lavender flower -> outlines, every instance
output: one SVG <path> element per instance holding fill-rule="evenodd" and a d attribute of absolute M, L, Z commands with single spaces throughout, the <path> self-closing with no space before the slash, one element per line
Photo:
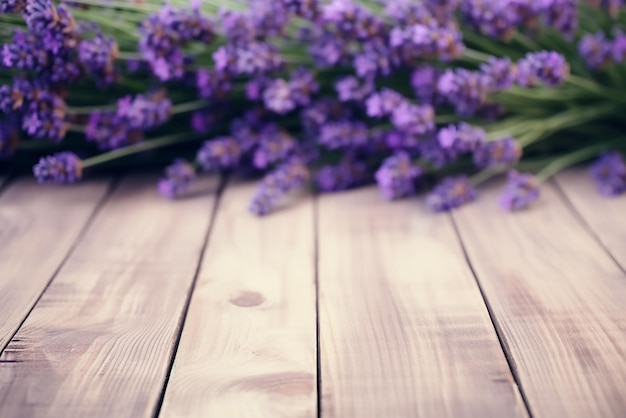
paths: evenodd
<path fill-rule="evenodd" d="M 65 49 L 72 49 L 76 47 L 78 38 L 77 33 L 77 25 L 68 8 L 62 4 L 57 7 L 53 4 L 51 0 L 28 0 L 23 15 L 29 29 L 36 35 L 42 38 L 42 45 L 45 50 L 53 53 L 57 53 Z"/>
<path fill-rule="evenodd" d="M 517 68 L 508 57 L 500 58 L 491 57 L 488 62 L 480 66 L 480 71 L 489 77 L 490 83 L 493 90 L 498 91 L 506 90 L 512 86 L 516 79 L 516 74 Z"/>
<path fill-rule="evenodd" d="M 416 96 L 419 100 L 426 104 L 437 104 L 441 102 L 441 98 L 437 92 L 437 85 L 439 76 L 439 72 L 431 66 L 421 66 L 414 70 L 411 77 L 411 86 L 412 86 Z"/>
<path fill-rule="evenodd" d="M 611 61 L 612 45 L 605 37 L 604 33 L 599 32 L 592 34 L 585 34 L 579 42 L 578 51 L 580 55 L 589 67 L 594 68 L 600 68 L 606 65 Z"/>
<path fill-rule="evenodd" d="M 5 119 L 0 119 L 0 159 L 11 155 L 19 144 L 19 122 L 17 117 L 10 117 Z"/>
<path fill-rule="evenodd" d="M 0 12 L 5 13 L 21 13 L 25 9 L 26 5 L 26 0 L 0 0 Z"/>
<path fill-rule="evenodd" d="M 447 70 L 440 78 L 437 85 L 437 89 L 440 94 L 446 98 L 448 102 L 454 106 L 458 115 L 468 117 L 474 116 L 486 103 L 489 92 L 492 89 L 491 78 L 481 72 L 475 72 L 461 68 L 454 70 Z"/>
<path fill-rule="evenodd" d="M 358 76 L 366 78 L 372 78 L 379 75 L 384 76 L 390 75 L 393 67 L 398 65 L 399 61 L 398 55 L 395 51 L 390 49 L 387 45 L 380 40 L 376 41 L 369 41 L 363 44 L 362 51 L 354 57 L 354 66 Z"/>
<path fill-rule="evenodd" d="M 279 0 L 280 3 L 283 8 L 291 13 L 310 21 L 314 21 L 318 16 L 320 12 L 320 5 L 318 0 Z"/>
<path fill-rule="evenodd" d="M 15 29 L 12 42 L 4 45 L 0 52 L 0 57 L 3 65 L 8 68 L 13 68 L 24 71 L 33 71 L 42 72 L 48 65 L 48 54 L 43 48 L 37 37 L 30 33 Z"/>
<path fill-rule="evenodd" d="M 295 140 L 285 131 L 280 129 L 278 125 L 272 124 L 267 124 L 262 130 L 260 134 L 261 138 L 253 156 L 253 163 L 255 167 L 262 169 L 266 168 L 271 164 L 277 161 L 283 160 L 295 150 L 296 144 Z"/>
<path fill-rule="evenodd" d="M 62 152 L 46 157 L 42 157 L 39 161 L 33 168 L 33 173 L 39 183 L 44 183 L 67 184 L 78 182 L 82 177 L 82 162 L 78 156 L 71 152 Z"/>
<path fill-rule="evenodd" d="M 475 150 L 473 156 L 474 164 L 480 168 L 490 168 L 509 165 L 517 163 L 521 157 L 522 153 L 522 148 L 513 138 L 509 137 L 480 144 Z"/>
<path fill-rule="evenodd" d="M 263 96 L 263 93 L 268 86 L 270 80 L 263 76 L 258 76 L 246 82 L 246 95 L 247 99 L 252 101 L 261 100 Z"/>
<path fill-rule="evenodd" d="M 351 121 L 330 122 L 321 127 L 319 138 L 319 144 L 324 146 L 329 149 L 335 149 L 358 146 L 366 144 L 368 140 L 368 133 L 367 126 L 361 122 Z"/>
<path fill-rule="evenodd" d="M 531 174 L 527 173 L 520 173 L 514 169 L 508 172 L 508 183 L 503 193 L 500 198 L 500 204 L 503 209 L 510 211 L 515 211 L 523 209 L 539 198 L 540 192 L 538 180 Z"/>
<path fill-rule="evenodd" d="M 199 110 L 192 113 L 191 120 L 191 126 L 194 132 L 204 134 L 208 133 L 214 126 L 217 121 L 217 118 L 212 110 Z"/>
<path fill-rule="evenodd" d="M 219 9 L 218 16 L 224 34 L 229 43 L 234 44 L 245 44 L 256 39 L 259 35 L 252 19 L 248 13 L 232 10 Z"/>
<path fill-rule="evenodd" d="M 163 92 L 158 92 L 145 95 L 127 96 L 119 100 L 117 104 L 117 115 L 127 121 L 130 128 L 135 129 L 148 130 L 159 126 L 163 124 L 169 119 L 172 105 L 170 100 L 165 96 Z"/>
<path fill-rule="evenodd" d="M 329 24 L 333 26 L 341 37 L 345 39 L 363 41 L 381 36 L 384 32 L 384 25 L 381 19 L 368 11 L 365 7 L 350 0 L 331 0 L 331 2 L 322 6 L 320 19 L 323 24 Z"/>
<path fill-rule="evenodd" d="M 429 105 L 417 105 L 404 101 L 392 111 L 391 120 L 396 128 L 408 134 L 417 135 L 423 135 L 435 129 L 435 115 L 433 107 Z"/>
<path fill-rule="evenodd" d="M 361 102 L 372 93 L 374 88 L 373 83 L 369 80 L 362 81 L 353 76 L 347 76 L 340 79 L 335 83 L 335 87 L 339 100 L 343 102 L 353 101 L 357 102 Z"/>
<path fill-rule="evenodd" d="M 578 0 L 545 0 L 543 13 L 545 24 L 557 30 L 567 37 L 573 36 L 578 26 Z"/>
<path fill-rule="evenodd" d="M 626 58 L 626 33 L 622 30 L 618 28 L 614 30 L 614 38 L 611 44 L 611 53 L 613 62 L 620 64 L 624 62 Z"/>
<path fill-rule="evenodd" d="M 160 179 L 158 183 L 158 190 L 161 195 L 167 198 L 173 199 L 180 196 L 187 191 L 190 184 L 196 177 L 196 171 L 194 166 L 190 163 L 182 159 L 176 159 L 172 164 L 165 169 L 165 178 Z"/>
<path fill-rule="evenodd" d="M 480 148 L 485 140 L 485 132 L 482 128 L 474 127 L 464 122 L 460 122 L 457 126 L 451 125 L 441 129 L 438 133 L 437 138 L 441 148 L 453 150 L 457 154 L 461 154 L 469 152 L 473 152 Z"/>
<path fill-rule="evenodd" d="M 322 127 L 326 124 L 332 122 L 337 122 L 349 119 L 352 115 L 349 109 L 345 107 L 337 100 L 325 98 L 317 101 L 302 111 L 301 116 L 301 123 L 306 133 L 312 136 L 318 136 Z"/>
<path fill-rule="evenodd" d="M 445 178 L 429 195 L 426 200 L 426 204 L 434 211 L 439 212 L 448 211 L 459 207 L 474 200 L 477 196 L 477 192 L 466 176 L 462 175 L 461 176 Z"/>
<path fill-rule="evenodd" d="M 398 27 L 391 30 L 389 37 L 389 43 L 392 48 L 395 48 L 404 63 L 412 67 L 416 62 L 420 62 L 424 57 L 447 62 L 451 61 L 460 57 L 465 48 L 462 40 L 462 36 L 458 29 L 451 25 L 447 26 L 441 26 L 435 22 L 427 24 L 418 23 L 404 28 Z"/>
<path fill-rule="evenodd" d="M 297 105 L 296 102 L 293 98 L 289 82 L 283 79 L 276 79 L 269 83 L 263 94 L 263 100 L 266 108 L 279 114 L 285 114 L 295 109 Z"/>
<path fill-rule="evenodd" d="M 418 24 L 427 25 L 438 22 L 437 21 L 424 2 L 415 2 L 411 0 L 396 0 L 396 1 L 385 3 L 385 14 L 400 26 L 408 26 Z"/>
<path fill-rule="evenodd" d="M 438 139 L 438 135 L 433 133 L 433 134 L 427 136 L 419 141 L 418 146 L 419 154 L 421 158 L 427 161 L 436 168 L 441 168 L 458 159 L 460 155 L 460 153 L 456 147 L 442 147 Z"/>
<path fill-rule="evenodd" d="M 369 177 L 366 165 L 364 163 L 350 160 L 346 160 L 337 165 L 326 165 L 319 170 L 316 176 L 316 184 L 319 190 L 323 192 L 332 192 L 351 189 L 364 183 Z"/>
<path fill-rule="evenodd" d="M 94 112 L 90 114 L 86 129 L 85 136 L 88 141 L 96 143 L 101 150 L 110 150 L 120 148 L 140 141 L 144 138 L 141 130 L 131 128 L 127 119 L 119 115 L 114 111 L 102 111 L 100 112 Z"/>
<path fill-rule="evenodd" d="M 461 9 L 465 21 L 475 30 L 484 35 L 495 38 L 505 40 L 509 40 L 518 25 L 520 16 L 515 8 L 511 6 L 510 1 L 494 0 L 464 0 L 461 4 Z"/>
<path fill-rule="evenodd" d="M 66 117 L 67 107 L 64 101 L 58 96 L 46 91 L 41 94 L 36 101 L 31 101 L 26 108 L 23 116 L 22 129 L 30 135 L 39 139 L 48 139 L 59 143 L 65 136 L 67 129 Z"/>
<path fill-rule="evenodd" d="M 215 63 L 215 68 L 219 71 L 227 74 L 240 75 L 255 75 L 262 74 L 280 69 L 283 65 L 283 61 L 278 50 L 273 46 L 260 42 L 251 42 L 245 45 L 226 45 L 218 49 L 213 55 L 213 59 Z"/>
<path fill-rule="evenodd" d="M 300 67 L 291 75 L 289 83 L 292 97 L 298 106 L 306 106 L 310 104 L 312 95 L 316 93 L 319 89 L 319 84 L 316 82 L 314 74 L 310 71 L 304 68 Z"/>
<path fill-rule="evenodd" d="M 401 151 L 385 159 L 379 169 L 375 172 L 375 177 L 382 195 L 386 200 L 394 200 L 409 196 L 415 193 L 415 180 L 422 174 L 422 170 L 413 164 L 408 153 Z"/>
<path fill-rule="evenodd" d="M 249 206 L 249 210 L 253 213 L 260 216 L 270 213 L 276 206 L 281 198 L 286 194 L 292 190 L 303 186 L 309 178 L 310 174 L 306 165 L 299 158 L 292 158 L 287 161 L 271 172 L 264 177 L 256 191 Z"/>
<path fill-rule="evenodd" d="M 78 50 L 80 62 L 93 74 L 100 83 L 105 84 L 112 84 L 115 80 L 116 75 L 114 67 L 118 52 L 118 47 L 114 38 L 106 37 L 99 33 L 94 39 L 81 41 L 78 46 Z"/>
<path fill-rule="evenodd" d="M 229 75 L 218 71 L 214 71 L 202 68 L 197 71 L 196 76 L 196 87 L 198 91 L 198 96 L 205 99 L 218 100 L 224 100 L 232 90 L 232 86 Z"/>
<path fill-rule="evenodd" d="M 381 117 L 389 115 L 405 100 L 398 92 L 384 87 L 380 92 L 372 94 L 365 102 L 366 108 L 366 112 L 369 117 Z"/>
<path fill-rule="evenodd" d="M 530 53 L 523 59 L 518 62 L 518 85 L 525 87 L 535 86 L 538 82 L 542 82 L 551 88 L 559 85 L 565 81 L 569 75 L 570 69 L 569 65 L 564 56 L 559 53 L 552 51 L 539 51 L 541 52 Z"/>
<path fill-rule="evenodd" d="M 238 165 L 242 156 L 242 148 L 236 139 L 232 137 L 219 137 L 209 141 L 205 141 L 197 153 L 196 159 L 204 171 L 214 171 L 234 168 Z"/>
<path fill-rule="evenodd" d="M 603 195 L 610 196 L 615 196 L 626 192 L 626 164 L 623 157 L 619 153 L 613 152 L 606 152 L 593 163 L 590 170 L 591 175 L 596 184 L 598 189 Z"/>
<path fill-rule="evenodd" d="M 314 38 L 309 44 L 309 53 L 315 62 L 316 66 L 320 68 L 326 68 L 335 66 L 347 60 L 349 55 L 347 42 L 334 34 L 327 32 L 323 32 Z"/>

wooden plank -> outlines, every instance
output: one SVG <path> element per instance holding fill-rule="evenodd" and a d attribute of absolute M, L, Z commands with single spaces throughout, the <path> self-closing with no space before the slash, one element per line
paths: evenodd
<path fill-rule="evenodd" d="M 572 169 L 563 172 L 556 176 L 555 181 L 584 221 L 604 246 L 624 269 L 626 269 L 626 215 L 626 194 L 614 197 L 606 197 L 600 194 L 596 187 L 587 170 L 579 169 Z"/>
<path fill-rule="evenodd" d="M 319 310 L 322 376 L 322 417 L 523 417 L 527 415 L 476 283 L 466 263 L 449 218 L 432 214 L 414 200 L 391 203 L 384 201 L 376 189 L 368 188 L 340 195 L 321 197 L 319 223 Z"/>
<path fill-rule="evenodd" d="M 109 181 L 91 181 L 69 187 L 65 186 L 39 185 L 32 178 L 18 180 L 4 190 L 0 198 L 0 354 L 14 334 L 64 259 L 107 191 Z"/>
<path fill-rule="evenodd" d="M 160 417 L 315 417 L 317 399 L 314 246 L 314 223 L 313 200 L 308 198 L 265 218 L 260 219 L 249 214 L 247 208 L 255 185 L 238 184 L 227 187 L 220 204 L 219 213 L 203 263 L 166 393 Z"/>
<path fill-rule="evenodd" d="M 484 188 L 478 201 L 461 209 L 453 215 L 472 264 L 495 317 L 502 336 L 513 360 L 531 412 L 535 418 L 548 417 L 623 417 L 626 405 L 626 278 L 610 257 L 584 229 L 550 183 L 543 187 L 541 199 L 527 211 L 512 214 L 503 212 L 497 205 L 501 182 L 496 182 Z"/>
<path fill-rule="evenodd" d="M 131 177 L 123 181 L 100 212 L 56 278 L 10 344 L 0 362 L 0 414 L 3 418 L 40 416 L 69 417 L 151 417 L 160 397 L 177 335 L 181 314 L 185 306 L 209 226 L 214 197 L 212 192 L 174 202 L 158 197 L 155 186 L 156 176 Z"/>

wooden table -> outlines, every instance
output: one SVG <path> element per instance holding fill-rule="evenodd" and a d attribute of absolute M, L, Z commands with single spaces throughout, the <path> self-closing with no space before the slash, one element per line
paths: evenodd
<path fill-rule="evenodd" d="M 0 418 L 56 417 L 128 418 L 155 417 L 390 417 L 511 417 L 626 417 L 626 197 L 609 199 L 599 196 L 585 171 L 565 172 L 543 188 L 541 198 L 528 212 L 504 213 L 497 205 L 498 183 L 483 187 L 478 201 L 451 214 L 432 214 L 418 198 L 387 204 L 372 187 L 341 194 L 298 198 L 273 215 L 259 219 L 248 214 L 247 205 L 255 185 L 235 182 L 219 188 L 217 179 L 207 178 L 192 197 L 173 202 L 157 196 L 152 175 L 132 176 L 115 181 L 93 180 L 73 187 L 39 186 L 29 179 L 10 180 L 0 196 Z"/>

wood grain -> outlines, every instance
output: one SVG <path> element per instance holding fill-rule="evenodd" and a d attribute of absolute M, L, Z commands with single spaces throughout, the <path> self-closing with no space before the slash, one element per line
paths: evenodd
<path fill-rule="evenodd" d="M 160 418 L 183 417 L 316 417 L 316 339 L 314 265 L 314 215 L 312 198 L 305 199 L 288 208 L 264 218 L 257 218 L 246 211 L 255 185 L 235 184 L 226 188 L 190 307 L 161 412 Z"/>
<path fill-rule="evenodd" d="M 158 402 L 169 365 L 181 315 L 186 302 L 209 225 L 214 197 L 212 190 L 191 198 L 173 202 L 157 195 L 154 175 L 128 178 L 116 189 L 51 285 L 6 350 L 0 361 L 0 416 L 4 418 L 49 417 L 102 417 L 131 418 L 151 417 Z M 210 179 L 211 184 L 203 183 L 210 190 L 216 189 Z"/>
<path fill-rule="evenodd" d="M 16 331 L 64 259 L 107 191 L 108 181 L 92 181 L 70 187 L 64 186 L 40 185 L 32 179 L 20 179 L 3 191 L 0 197 L 0 354 L 11 337 Z"/>
<path fill-rule="evenodd" d="M 532 413 L 535 418 L 567 417 L 572 418 L 624 417 L 626 404 L 626 278 L 610 257 L 584 229 L 550 183 L 543 188 L 541 199 L 527 211 L 511 214 L 505 213 L 498 207 L 497 198 L 501 183 L 495 182 L 483 189 L 480 200 L 454 213 L 465 247 L 513 360 Z"/>
<path fill-rule="evenodd" d="M 601 194 L 597 189 L 587 170 L 579 169 L 571 169 L 563 172 L 556 176 L 556 182 L 573 206 L 596 236 L 604 246 L 620 264 L 626 270 L 626 194 L 614 197 L 607 197 Z"/>
<path fill-rule="evenodd" d="M 376 189 L 368 188 L 336 196 L 325 196 L 320 199 L 319 223 L 319 310 L 322 375 L 322 417 L 337 417 L 523 417 L 527 415 L 477 286 L 467 265 L 449 218 L 431 214 L 416 200 L 389 203 L 383 200 Z"/>

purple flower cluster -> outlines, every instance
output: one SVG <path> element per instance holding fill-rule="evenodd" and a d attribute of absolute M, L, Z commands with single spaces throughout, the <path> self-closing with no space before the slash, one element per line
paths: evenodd
<path fill-rule="evenodd" d="M 364 41 L 383 36 L 385 32 L 385 28 L 382 20 L 367 10 L 365 7 L 350 0 L 331 0 L 331 2 L 322 6 L 320 20 L 322 24 L 330 25 L 336 34 L 343 39 Z"/>
<path fill-rule="evenodd" d="M 116 149 L 140 141 L 143 136 L 143 132 L 148 131 L 161 125 L 169 119 L 172 105 L 170 100 L 160 91 L 145 95 L 127 96 L 117 101 L 116 111 L 98 111 L 91 113 L 86 129 L 86 140 L 97 143 L 101 149 Z"/>
<path fill-rule="evenodd" d="M 292 190 L 301 187 L 308 181 L 310 174 L 308 167 L 301 159 L 293 157 L 287 160 L 264 177 L 252 198 L 249 209 L 253 213 L 260 216 L 270 213 L 276 206 L 282 197 Z"/>
<path fill-rule="evenodd" d="M 118 45 L 114 38 L 99 34 L 92 39 L 81 41 L 78 45 L 78 49 L 79 59 L 81 63 L 95 78 L 99 84 L 106 85 L 113 84 L 116 80 L 117 74 L 115 70 L 115 63 L 118 53 Z"/>
<path fill-rule="evenodd" d="M 41 46 L 47 51 L 55 54 L 67 49 L 74 49 L 77 44 L 77 25 L 68 8 L 64 5 L 55 6 L 51 0 L 28 0 L 26 4 L 23 15 L 28 27 L 33 34 L 42 38 Z"/>
<path fill-rule="evenodd" d="M 463 68 L 459 68 L 454 70 L 448 70 L 438 79 L 437 89 L 438 93 L 445 97 L 447 102 L 453 105 L 458 115 L 466 117 L 472 117 L 486 104 L 488 96 L 492 88 L 492 83 L 491 79 L 487 74 L 477 71 L 471 71 Z"/>
<path fill-rule="evenodd" d="M 197 153 L 196 160 L 203 170 L 208 172 L 234 168 L 239 164 L 242 154 L 242 149 L 237 140 L 231 137 L 218 137 L 209 141 L 205 141 Z"/>
<path fill-rule="evenodd" d="M 382 117 L 391 115 L 396 108 L 405 100 L 401 94 L 391 89 L 385 88 L 380 91 L 369 96 L 365 102 L 367 115 L 370 117 Z"/>
<path fill-rule="evenodd" d="M 369 134 L 366 124 L 359 121 L 345 120 L 343 121 L 327 123 L 321 126 L 318 142 L 321 145 L 329 149 L 349 148 L 364 145 L 368 142 Z"/>
<path fill-rule="evenodd" d="M 362 102 L 373 93 L 374 87 L 373 83 L 369 80 L 360 80 L 359 78 L 352 76 L 341 77 L 335 84 L 335 87 L 339 100 L 343 102 L 350 102 L 352 101 L 358 103 Z"/>
<path fill-rule="evenodd" d="M 158 190 L 161 195 L 168 198 L 173 199 L 185 193 L 191 183 L 196 177 L 196 171 L 194 166 L 190 163 L 182 159 L 176 159 L 172 164 L 165 169 L 165 178 L 160 179 L 158 183 Z"/>
<path fill-rule="evenodd" d="M 589 67 L 596 69 L 600 69 L 612 63 L 621 64 L 626 60 L 626 34 L 620 30 L 615 30 L 613 39 L 607 39 L 603 32 L 592 33 L 584 35 L 581 39 L 578 45 L 578 51 L 581 56 Z"/>
<path fill-rule="evenodd" d="M 0 13 L 21 13 L 25 9 L 26 5 L 26 0 L 0 0 Z"/>
<path fill-rule="evenodd" d="M 615 196 L 626 192 L 626 162 L 621 154 L 614 152 L 605 153 L 592 164 L 590 171 L 592 177 L 596 183 L 598 189 L 603 195 L 610 196 Z"/>
<path fill-rule="evenodd" d="M 418 166 L 414 165 L 408 153 L 404 152 L 398 152 L 393 155 L 385 159 L 382 164 L 376 172 L 375 177 L 382 195 L 386 200 L 394 200 L 409 196 L 415 193 L 415 180 L 422 174 L 422 170 Z"/>
<path fill-rule="evenodd" d="M 196 78 L 195 82 L 199 97 L 212 100 L 221 100 L 225 99 L 232 89 L 232 86 L 229 75 L 222 72 L 209 70 L 203 68 L 196 71 Z"/>
<path fill-rule="evenodd" d="M 231 75 L 256 75 L 266 73 L 280 69 L 283 65 L 283 60 L 277 48 L 269 44 L 262 42 L 252 42 L 242 45 L 228 44 L 219 48 L 213 55 L 216 70 L 223 73 Z"/>
<path fill-rule="evenodd" d="M 262 95 L 265 106 L 268 109 L 279 114 L 286 114 L 293 110 L 299 106 L 306 106 L 310 104 L 312 95 L 318 91 L 319 86 L 315 80 L 313 73 L 302 68 L 295 71 L 292 75 L 289 81 L 282 79 L 273 80 L 269 82 Z"/>
<path fill-rule="evenodd" d="M 485 132 L 482 128 L 474 127 L 464 122 L 462 122 L 457 125 L 450 125 L 442 129 L 438 132 L 437 137 L 440 147 L 453 155 L 459 155 L 471 152 L 476 152 L 483 147 L 483 144 L 485 140 Z"/>
<path fill-rule="evenodd" d="M 530 53 L 517 63 L 518 74 L 517 81 L 520 86 L 526 87 L 530 87 L 534 86 L 540 82 L 550 87 L 555 87 L 563 83 L 569 75 L 570 71 L 570 66 L 564 56 L 559 53 L 552 51 L 538 51 L 540 52 Z"/>
<path fill-rule="evenodd" d="M 160 80 L 165 81 L 182 78 L 186 61 L 182 48 L 191 41 L 201 42 L 206 44 L 211 43 L 215 36 L 213 24 L 209 19 L 203 16 L 197 7 L 178 10 L 166 3 L 159 11 L 149 16 L 142 23 L 139 29 L 140 38 L 139 49 L 143 56 L 149 63 L 153 72 Z"/>
<path fill-rule="evenodd" d="M 316 184 L 319 190 L 323 192 L 332 192 L 346 190 L 360 185 L 368 181 L 370 176 L 366 166 L 363 162 L 354 161 L 353 159 L 347 159 L 336 165 L 328 165 L 324 166 L 317 172 L 316 179 Z"/>
<path fill-rule="evenodd" d="M 39 183 L 45 183 L 66 184 L 78 182 L 82 177 L 82 162 L 78 156 L 71 152 L 62 152 L 46 157 L 42 157 L 34 167 L 33 172 Z"/>
<path fill-rule="evenodd" d="M 449 177 L 443 180 L 428 196 L 426 200 L 427 205 L 434 211 L 439 212 L 448 211 L 459 207 L 474 200 L 477 196 L 477 192 L 466 176 L 463 175 L 455 177 Z"/>
<path fill-rule="evenodd" d="M 500 204 L 503 209 L 510 211 L 517 211 L 525 208 L 538 199 L 540 194 L 539 182 L 532 174 L 526 173 L 521 173 L 515 170 L 510 170 L 508 174 L 508 180 L 507 185 L 500 198 Z"/>
<path fill-rule="evenodd" d="M 517 66 L 513 64 L 510 58 L 499 58 L 491 57 L 488 62 L 481 65 L 479 70 L 489 78 L 492 90 L 499 91 L 506 90 L 512 86 L 515 83 L 517 75 Z"/>
<path fill-rule="evenodd" d="M 454 25 L 441 25 L 435 22 L 429 24 L 417 23 L 404 27 L 395 27 L 390 31 L 389 45 L 396 50 L 401 58 L 403 63 L 410 66 L 415 64 L 425 57 L 432 59 L 437 59 L 446 62 L 459 58 L 465 49 L 461 33 Z"/>
<path fill-rule="evenodd" d="M 260 139 L 253 155 L 253 164 L 256 168 L 263 169 L 276 162 L 284 160 L 293 153 L 296 147 L 296 140 L 276 124 L 267 124 L 262 129 L 260 133 Z"/>
<path fill-rule="evenodd" d="M 439 104 L 443 101 L 443 97 L 438 93 L 437 88 L 438 80 L 441 75 L 440 71 L 431 66 L 424 65 L 417 68 L 413 71 L 411 78 L 411 85 L 417 98 L 422 102 L 426 104 Z"/>
<path fill-rule="evenodd" d="M 19 126 L 17 118 L 13 117 L 10 117 L 6 119 L 0 119 L 0 159 L 12 155 L 13 151 L 16 149 L 19 144 Z"/>
<path fill-rule="evenodd" d="M 434 130 L 435 126 L 435 115 L 433 107 L 429 105 L 416 105 L 404 100 L 399 106 L 394 109 L 391 115 L 392 124 L 399 130 L 411 135 L 424 135 Z"/>
<path fill-rule="evenodd" d="M 509 137 L 480 144 L 475 150 L 473 156 L 474 164 L 480 168 L 491 168 L 510 165 L 517 163 L 521 157 L 522 153 L 522 147 L 512 138 Z"/>

